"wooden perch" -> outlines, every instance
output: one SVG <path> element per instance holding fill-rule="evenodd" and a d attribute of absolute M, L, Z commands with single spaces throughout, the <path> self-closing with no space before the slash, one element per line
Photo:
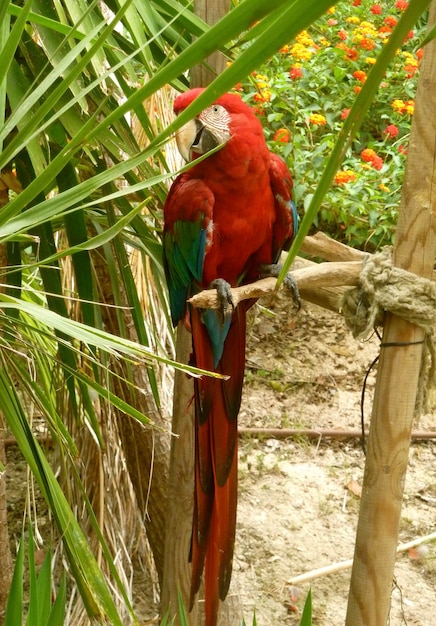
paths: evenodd
<path fill-rule="evenodd" d="M 298 285 L 300 294 L 303 299 L 333 311 L 339 312 L 339 304 L 344 288 L 358 285 L 360 272 L 365 258 L 369 253 L 354 249 L 330 238 L 320 231 L 314 235 L 306 237 L 300 251 L 312 257 L 324 259 L 328 262 L 317 263 L 297 255 L 291 272 Z M 253 283 L 235 288 L 231 290 L 232 295 L 235 306 L 242 300 L 273 295 L 276 291 L 276 278 L 265 278 Z M 194 307 L 207 308 L 218 308 L 218 301 L 215 290 L 205 290 L 193 296 L 189 301 Z M 436 270 L 433 274 L 433 280 L 436 280 Z"/>
<path fill-rule="evenodd" d="M 303 292 L 314 291 L 320 287 L 351 286 L 357 285 L 363 261 L 351 261 L 349 262 L 332 262 L 316 264 L 293 270 L 292 275 L 298 285 L 300 291 L 304 297 Z M 235 306 L 242 300 L 272 295 L 276 290 L 276 278 L 265 278 L 256 282 L 232 289 L 233 302 Z M 219 306 L 216 290 L 205 290 L 192 297 L 189 301 L 193 306 L 203 308 L 218 308 Z"/>

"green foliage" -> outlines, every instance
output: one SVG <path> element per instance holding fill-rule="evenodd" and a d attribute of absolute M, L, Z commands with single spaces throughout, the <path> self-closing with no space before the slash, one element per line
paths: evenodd
<path fill-rule="evenodd" d="M 300 626 L 312 626 L 312 597 L 311 588 L 309 588 L 308 594 L 307 594 L 300 623 Z"/>
<path fill-rule="evenodd" d="M 23 535 L 20 541 L 13 574 L 13 578 L 8 597 L 5 619 L 5 624 L 12 626 L 34 625 L 43 626 L 64 626 L 66 602 L 66 580 L 64 575 L 55 595 L 52 583 L 51 554 L 48 550 L 42 564 L 38 567 L 35 561 L 35 547 L 30 527 L 27 546 L 28 559 L 27 577 L 25 573 L 24 561 L 25 551 L 25 539 Z"/>
<path fill-rule="evenodd" d="M 304 213 L 309 206 L 321 174 L 344 127 L 344 122 L 365 82 L 373 78 L 370 73 L 404 11 L 407 3 L 380 2 L 376 4 L 368 0 L 357 2 L 349 0 L 337 5 L 273 57 L 252 76 L 240 85 L 244 99 L 256 107 L 265 124 L 265 131 L 271 147 L 287 159 L 295 180 L 295 195 L 300 212 Z M 385 71 L 382 82 L 358 131 L 343 155 L 343 160 L 316 219 L 316 226 L 334 237 L 355 247 L 372 249 L 391 242 L 395 231 L 417 80 L 423 50 L 420 45 L 424 35 L 425 20 L 421 19 L 409 33 Z"/>

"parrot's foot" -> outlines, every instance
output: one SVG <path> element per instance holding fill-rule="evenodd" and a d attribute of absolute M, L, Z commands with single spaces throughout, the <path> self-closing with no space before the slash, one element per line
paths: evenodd
<path fill-rule="evenodd" d="M 222 316 L 223 322 L 227 316 L 232 313 L 235 308 L 231 291 L 231 285 L 223 279 L 219 278 L 214 280 L 210 284 L 210 288 L 216 289 L 218 301 L 219 301 L 219 310 Z"/>
<path fill-rule="evenodd" d="M 297 283 L 296 281 L 290 272 L 288 272 L 285 277 L 283 281 L 284 285 L 288 288 L 291 293 L 292 298 L 294 303 L 299 311 L 301 307 L 301 300 Z M 261 269 L 261 278 L 272 277 L 278 277 L 282 269 L 282 264 L 271 264 L 269 265 L 263 265 Z"/>

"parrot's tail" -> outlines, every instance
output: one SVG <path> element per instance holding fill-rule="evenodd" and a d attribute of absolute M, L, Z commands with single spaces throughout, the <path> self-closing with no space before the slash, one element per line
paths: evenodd
<path fill-rule="evenodd" d="M 237 417 L 240 408 L 245 362 L 246 311 L 252 303 L 246 301 L 239 304 L 233 313 L 219 363 L 216 367 L 207 329 L 203 323 L 201 311 L 193 310 L 191 314 L 191 323 L 195 363 L 197 367 L 222 374 L 227 379 L 220 379 L 204 376 L 195 380 L 195 487 L 193 529 L 191 549 L 192 577 L 191 582 L 191 609 L 205 569 L 205 606 L 206 626 L 216 626 L 219 602 L 226 597 L 231 579 L 236 523 L 237 491 Z"/>

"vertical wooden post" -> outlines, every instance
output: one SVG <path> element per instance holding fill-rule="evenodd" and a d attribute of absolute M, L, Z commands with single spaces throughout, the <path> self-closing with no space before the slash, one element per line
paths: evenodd
<path fill-rule="evenodd" d="M 386 314 L 370 429 L 361 503 L 346 620 L 346 626 L 385 626 L 388 619 L 401 509 L 422 352 L 423 330 L 391 314 Z M 431 279 L 436 247 L 436 42 L 434 39 L 425 49 L 418 87 L 394 253 L 394 265 L 419 275 Z M 432 1 L 430 12 L 429 29 L 436 21 L 436 0 Z"/>
<path fill-rule="evenodd" d="M 196 65 L 191 69 L 190 76 L 190 82 L 192 87 L 204 87 L 211 83 L 215 77 L 221 73 L 225 68 L 226 60 L 223 54 L 216 50 L 204 60 L 204 63 Z M 219 19 L 228 13 L 230 4 L 230 0 L 194 0 L 194 8 L 195 14 L 206 22 L 211 25 L 215 24 Z"/>
<path fill-rule="evenodd" d="M 194 473 L 194 434 L 193 393 L 193 381 L 180 371 L 176 371 L 174 385 L 173 417 L 172 426 L 173 437 L 171 447 L 169 475 L 168 504 L 164 560 L 164 573 L 161 594 L 161 612 L 163 616 L 169 610 L 169 618 L 175 618 L 175 626 L 180 624 L 177 607 L 179 591 L 187 611 L 190 594 L 191 569 L 188 560 L 191 538 L 193 511 Z M 177 342 L 176 361 L 187 364 L 192 348 L 191 334 L 180 323 L 177 332 Z M 197 622 L 197 608 L 195 605 L 188 617 L 188 626 L 195 626 Z"/>

